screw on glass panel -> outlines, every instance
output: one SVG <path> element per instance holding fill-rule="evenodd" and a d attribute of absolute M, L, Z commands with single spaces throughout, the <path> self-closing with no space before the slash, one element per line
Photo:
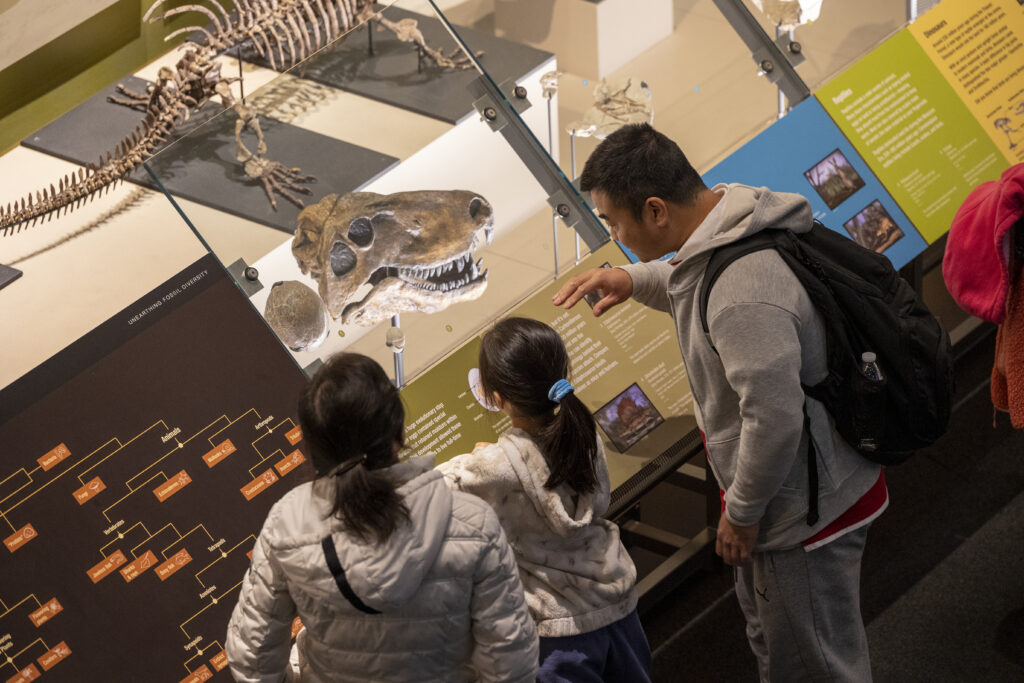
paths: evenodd
<path fill-rule="evenodd" d="M 484 118 L 490 121 L 494 121 L 497 117 L 497 111 L 492 107 L 488 107 L 484 109 L 483 114 Z"/>
<path fill-rule="evenodd" d="M 568 205 L 564 204 L 559 204 L 556 208 L 556 213 L 563 218 L 568 217 L 570 213 L 570 209 Z"/>
<path fill-rule="evenodd" d="M 259 279 L 259 271 L 254 267 L 250 266 L 245 268 L 244 273 L 244 277 L 249 281 L 253 282 Z"/>
<path fill-rule="evenodd" d="M 513 92 L 516 97 L 520 99 L 525 99 L 527 96 L 527 91 L 525 87 L 520 85 L 515 87 Z"/>
<path fill-rule="evenodd" d="M 789 51 L 794 54 L 800 54 L 802 51 L 802 46 L 799 42 L 795 41 L 791 41 L 789 44 Z"/>
<path fill-rule="evenodd" d="M 774 69 L 774 65 L 771 61 L 766 59 L 761 61 L 760 66 L 761 70 L 765 73 L 771 73 Z"/>

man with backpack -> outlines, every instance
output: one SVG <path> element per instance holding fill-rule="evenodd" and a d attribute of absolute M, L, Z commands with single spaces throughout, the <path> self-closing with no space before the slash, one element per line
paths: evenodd
<path fill-rule="evenodd" d="M 581 181 L 613 235 L 639 257 L 642 262 L 615 269 L 595 269 L 571 278 L 552 301 L 568 309 L 591 291 L 603 295 L 593 309 L 596 316 L 630 297 L 673 316 L 693 395 L 696 419 L 705 439 L 708 462 L 723 492 L 723 508 L 715 549 L 734 570 L 737 596 L 747 621 L 747 636 L 758 661 L 761 681 L 833 680 L 862 682 L 871 680 L 867 641 L 860 610 L 860 566 L 868 526 L 889 504 L 882 468 L 859 453 L 837 432 L 824 405 L 804 392 L 830 376 L 825 321 L 798 277 L 775 249 L 760 249 L 735 259 L 720 272 L 706 298 L 707 335 L 703 330 L 700 299 L 706 269 L 713 251 L 765 231 L 787 230 L 797 234 L 812 231 L 812 211 L 805 197 L 735 184 L 706 187 L 677 144 L 645 124 L 625 126 L 600 143 L 586 164 Z M 656 260 L 675 251 L 670 260 Z"/>

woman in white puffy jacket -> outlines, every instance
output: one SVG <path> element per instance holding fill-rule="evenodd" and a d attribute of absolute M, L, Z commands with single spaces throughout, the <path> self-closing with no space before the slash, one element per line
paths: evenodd
<path fill-rule="evenodd" d="M 300 399 L 299 421 L 318 478 L 289 492 L 272 508 L 257 541 L 228 630 L 226 650 L 235 681 L 267 683 L 285 680 L 325 681 L 533 681 L 537 668 L 539 640 L 527 610 L 514 557 L 492 508 L 474 496 L 447 488 L 429 456 L 396 462 L 404 437 L 404 412 L 398 393 L 378 364 L 363 355 L 343 353 L 332 358 L 311 380 Z M 304 626 L 292 654 L 290 629 L 296 615 Z"/>

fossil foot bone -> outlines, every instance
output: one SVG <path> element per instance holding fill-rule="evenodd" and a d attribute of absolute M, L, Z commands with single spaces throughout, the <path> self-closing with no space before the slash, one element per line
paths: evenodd
<path fill-rule="evenodd" d="M 317 181 L 314 176 L 303 174 L 299 168 L 286 166 L 278 162 L 269 160 L 262 156 L 254 155 L 245 162 L 244 167 L 246 173 L 249 177 L 260 180 L 273 209 L 277 211 L 276 193 L 287 199 L 300 208 L 304 206 L 303 202 L 293 193 L 311 194 L 311 190 L 303 185 Z"/>

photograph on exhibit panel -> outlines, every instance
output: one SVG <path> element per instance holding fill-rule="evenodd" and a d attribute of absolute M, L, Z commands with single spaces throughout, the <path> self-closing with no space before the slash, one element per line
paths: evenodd
<path fill-rule="evenodd" d="M 903 237 L 904 233 L 897 225 L 880 201 L 876 199 L 846 222 L 842 224 L 853 239 L 859 244 L 878 253 L 882 253 L 893 244 Z"/>
<path fill-rule="evenodd" d="M 808 170 L 804 172 L 804 176 L 830 209 L 834 209 L 866 184 L 841 151 L 837 148 Z"/>
<path fill-rule="evenodd" d="M 605 296 L 599 289 L 584 295 L 585 301 L 591 309 Z M 612 267 L 609 262 L 604 262 L 599 268 L 610 268 Z"/>
<path fill-rule="evenodd" d="M 665 420 L 639 386 L 634 383 L 594 413 L 596 421 L 609 438 L 617 451 L 624 453 Z"/>

